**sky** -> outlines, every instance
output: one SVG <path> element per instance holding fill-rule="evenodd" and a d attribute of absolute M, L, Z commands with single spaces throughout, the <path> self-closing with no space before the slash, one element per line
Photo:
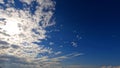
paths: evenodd
<path fill-rule="evenodd" d="M 120 56 L 119 52 L 120 52 L 119 46 L 120 44 L 120 31 L 119 33 L 120 25 L 120 16 L 119 1 L 107 0 L 99 0 L 101 1 L 93 0 L 74 0 L 76 1 L 70 0 L 0 0 L 0 67 L 5 68 L 120 68 L 119 58 Z"/>
<path fill-rule="evenodd" d="M 120 5 L 120 1 L 114 0 L 116 1 L 110 0 L 74 0 L 76 1 L 70 0 L 56 0 L 56 9 L 55 13 L 56 21 L 58 24 L 58 25 L 62 25 L 62 30 L 61 28 L 59 36 L 63 35 L 64 41 L 66 41 L 66 40 L 70 42 L 71 41 L 75 42 L 77 45 L 77 47 L 73 47 L 69 46 L 71 44 L 63 44 L 66 45 L 69 49 L 69 51 L 72 51 L 81 52 L 85 54 L 76 58 L 73 58 L 72 62 L 69 63 L 73 64 L 77 64 L 85 66 L 100 66 L 104 65 L 108 66 L 110 65 L 115 66 L 119 66 L 120 64 L 120 58 L 119 60 L 120 54 L 119 55 L 120 49 L 120 30 L 119 32 L 120 28 L 120 8 L 119 10 Z"/>

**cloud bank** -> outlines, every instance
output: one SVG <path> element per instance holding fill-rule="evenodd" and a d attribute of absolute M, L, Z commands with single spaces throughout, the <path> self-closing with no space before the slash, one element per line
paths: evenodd
<path fill-rule="evenodd" d="M 51 19 L 54 13 L 53 11 L 55 10 L 55 2 L 51 0 L 0 0 L 0 66 L 3 68 L 61 68 L 59 60 L 60 61 L 64 59 L 69 58 L 69 56 L 71 56 L 73 57 L 81 55 L 82 54 L 75 54 L 77 53 L 69 54 L 64 56 L 54 57 L 54 56 L 58 55 L 62 53 L 61 51 L 55 52 L 50 47 L 46 47 L 42 45 L 37 44 L 34 42 L 42 42 L 43 39 L 46 39 L 47 35 L 46 34 L 47 31 L 46 28 L 55 24 L 54 22 L 51 22 Z M 41 55 L 43 54 L 48 54 L 46 55 Z M 51 54 L 53 57 L 50 57 Z"/>
<path fill-rule="evenodd" d="M 120 68 L 120 66 L 113 66 L 109 65 L 111 66 L 103 66 L 100 68 Z"/>
<path fill-rule="evenodd" d="M 95 65 L 91 66 L 87 66 L 77 65 L 70 65 L 68 66 L 63 67 L 66 68 L 120 68 L 120 66 L 110 66 L 112 65 L 108 66 L 93 66 Z"/>

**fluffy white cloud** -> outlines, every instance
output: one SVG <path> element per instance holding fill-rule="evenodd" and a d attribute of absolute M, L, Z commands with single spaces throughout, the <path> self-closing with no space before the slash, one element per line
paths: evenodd
<path fill-rule="evenodd" d="M 20 0 L 21 3 L 20 4 L 24 6 L 22 7 L 15 7 L 16 5 L 14 4 L 16 4 L 15 0 L 8 0 L 7 4 L 6 2 L 5 4 L 4 0 L 0 0 L 0 3 L 4 5 L 4 7 L 2 6 L 0 6 L 1 7 L 0 10 L 0 66 L 2 66 L 4 68 L 61 68 L 60 65 L 59 66 L 61 60 L 69 58 L 70 56 L 73 57 L 81 55 L 82 54 L 79 54 L 75 53 L 64 56 L 54 57 L 51 58 L 48 56 L 52 54 L 54 56 L 58 55 L 62 53 L 61 51 L 55 52 L 51 49 L 53 48 L 46 47 L 42 45 L 39 45 L 32 42 L 41 42 L 41 40 L 46 39 L 46 34 L 47 30 L 44 28 L 51 26 L 55 24 L 54 22 L 50 22 L 51 19 L 53 15 L 53 12 L 55 4 L 54 1 L 50 0 Z M 33 2 L 37 3 L 36 4 L 36 6 L 34 6 L 34 10 L 33 8 Z M 43 54 L 48 54 L 46 55 L 41 55 Z M 32 12 L 31 9 L 33 9 L 33 10 Z"/>
<path fill-rule="evenodd" d="M 3 58 L 0 58 L 1 61 L 6 62 L 13 62 L 12 60 L 18 58 L 19 58 L 19 60 L 14 62 L 14 63 L 16 63 L 23 60 L 24 58 L 24 62 L 29 63 L 34 63 L 32 62 L 43 58 L 45 57 L 36 57 L 40 54 L 45 53 L 51 54 L 52 53 L 51 48 L 47 48 L 34 43 L 32 42 L 41 42 L 41 40 L 46 38 L 46 30 L 44 29 L 54 23 L 50 22 L 49 22 L 53 14 L 52 10 L 54 9 L 53 5 L 54 7 L 53 1 L 49 0 L 43 1 L 45 0 L 36 0 L 38 1 L 32 0 L 21 0 L 21 2 L 23 2 L 29 5 L 28 7 L 23 7 L 20 9 L 13 7 L 15 6 L 10 6 L 11 4 L 15 4 L 14 0 L 7 0 L 9 1 L 5 4 L 3 0 L 0 0 L 0 3 L 7 7 L 8 8 L 1 8 L 0 11 L 0 56 L 3 57 Z M 29 6 L 32 6 L 31 2 L 33 2 L 33 1 L 37 3 L 35 12 L 33 13 L 31 13 L 31 7 Z M 43 9 L 46 8 L 47 12 L 44 12 Z M 7 56 L 12 56 L 10 57 Z M 35 63 L 38 64 L 40 63 Z M 49 9 L 50 8 L 52 9 Z"/>
<path fill-rule="evenodd" d="M 32 43 L 39 41 L 40 43 L 40 39 L 45 39 L 46 35 L 45 36 L 46 30 L 42 27 L 47 27 L 49 25 L 49 21 L 52 15 L 52 13 L 50 9 L 49 12 L 43 12 L 43 10 L 41 10 L 45 7 L 43 6 L 42 7 L 38 5 L 35 7 L 38 7 L 34 15 L 33 16 L 30 12 L 30 10 L 26 10 L 30 7 L 24 8 L 23 6 L 24 10 L 21 9 L 19 10 L 13 7 L 11 7 L 4 9 L 0 9 L 0 38 L 1 41 L 5 41 L 11 45 L 8 46 L 10 46 L 10 47 L 6 49 L 2 49 L 0 50 L 0 54 L 4 55 L 5 54 L 9 55 L 13 55 L 17 57 L 24 58 L 26 58 L 26 56 L 29 60 L 29 58 L 34 59 L 37 55 L 39 53 L 49 52 L 51 50 L 46 49 L 42 47 L 40 47 L 36 44 Z M 20 48 L 16 49 L 12 47 L 11 46 L 12 45 L 20 46 L 18 47 Z M 39 1 L 42 2 L 42 5 L 45 5 L 47 3 L 43 1 Z M 41 26 L 39 26 L 41 20 L 43 22 Z M 49 2 L 50 3 L 53 3 L 51 2 L 53 1 Z M 29 2 L 27 0 L 25 1 Z M 44 16 L 44 18 L 41 17 Z M 8 0 L 11 1 L 13 0 Z M 37 3 L 40 4 L 39 2 Z M 6 5 L 5 3 L 4 5 Z M 50 4 L 52 5 L 54 4 Z M 35 33 L 36 32 L 38 33 Z"/>

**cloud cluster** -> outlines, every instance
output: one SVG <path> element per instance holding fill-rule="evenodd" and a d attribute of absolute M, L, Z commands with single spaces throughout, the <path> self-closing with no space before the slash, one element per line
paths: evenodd
<path fill-rule="evenodd" d="M 41 39 L 45 39 L 46 36 L 45 35 L 46 32 L 45 27 L 49 26 L 50 25 L 49 21 L 53 13 L 52 14 L 52 10 L 47 11 L 49 12 L 45 12 L 42 10 L 46 7 L 50 7 L 52 8 L 51 3 L 53 3 L 52 1 L 48 0 L 39 0 L 35 1 L 37 3 L 35 12 L 34 13 L 33 15 L 30 10 L 31 7 L 28 7 L 31 6 L 33 5 L 30 3 L 34 2 L 34 0 L 24 0 L 20 1 L 21 3 L 24 2 L 24 4 L 28 5 L 29 6 L 27 7 L 22 7 L 22 9 L 15 8 L 14 6 L 9 6 L 11 5 L 15 5 L 15 2 L 12 2 L 15 0 L 7 0 L 9 1 L 5 3 L 7 4 L 2 4 L 7 8 L 1 8 L 0 11 L 0 36 L 1 46 L 6 44 L 8 44 L 9 47 L 7 49 L 6 48 L 4 53 L 2 53 L 4 51 L 4 47 L 1 51 L 0 54 L 5 54 L 5 53 L 11 55 L 13 55 L 19 57 L 31 57 L 32 54 L 33 59 L 35 56 L 36 58 L 36 54 L 39 53 L 47 52 L 49 50 L 44 49 L 43 47 L 39 47 L 39 46 L 33 43 L 34 42 L 39 41 L 40 43 Z M 17 49 L 13 47 L 12 46 L 12 45 L 20 47 Z M 5 1 L 1 0 L 1 4 L 4 3 L 4 2 Z M 46 2 L 44 1 L 49 1 L 50 4 L 49 4 Z M 29 52 L 32 52 L 30 53 L 31 55 L 28 55 Z M 41 24 L 40 26 L 38 25 Z"/>
<path fill-rule="evenodd" d="M 51 17 L 52 19 L 55 3 L 55 2 L 51 0 L 0 0 L 0 66 L 4 67 L 2 68 L 61 68 L 59 65 L 61 60 L 71 57 L 73 57 L 81 55 L 82 54 L 77 54 L 75 53 L 63 56 L 55 57 L 48 57 L 52 54 L 54 56 L 58 55 L 62 53 L 61 51 L 55 52 L 51 49 L 53 48 L 45 47 L 45 46 L 34 43 L 35 42 L 40 42 L 44 39 L 46 39 L 46 28 L 55 24 L 54 22 L 51 22 Z M 46 55 L 41 55 L 43 54 L 48 54 Z M 57 67 L 56 66 L 57 64 Z"/>

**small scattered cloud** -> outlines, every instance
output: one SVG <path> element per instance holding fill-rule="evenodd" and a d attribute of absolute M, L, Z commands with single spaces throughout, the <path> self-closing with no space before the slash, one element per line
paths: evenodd
<path fill-rule="evenodd" d="M 61 51 L 57 52 L 56 51 L 55 55 L 58 55 L 62 53 Z"/>
<path fill-rule="evenodd" d="M 71 41 L 71 45 L 74 47 L 77 47 L 79 45 L 77 43 L 73 41 L 72 43 Z"/>
<path fill-rule="evenodd" d="M 80 40 L 83 39 L 82 36 L 76 35 L 76 38 Z"/>
<path fill-rule="evenodd" d="M 49 42 L 49 45 L 54 45 L 54 42 Z"/>
<path fill-rule="evenodd" d="M 64 46 L 62 45 L 58 46 L 62 48 Z"/>

